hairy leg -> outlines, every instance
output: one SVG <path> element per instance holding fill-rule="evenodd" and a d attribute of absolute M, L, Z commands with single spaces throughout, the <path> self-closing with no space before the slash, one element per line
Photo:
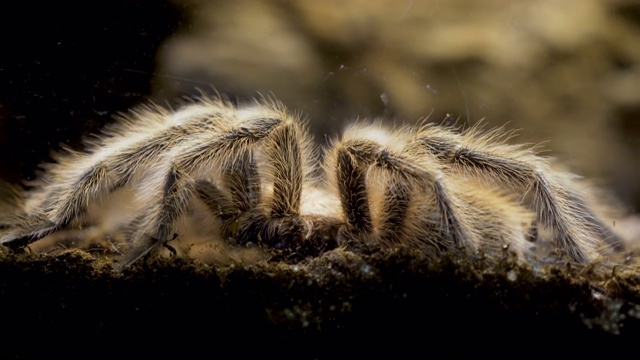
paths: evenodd
<path fill-rule="evenodd" d="M 359 130 L 347 132 L 347 137 L 335 146 L 338 188 L 342 200 L 343 210 L 352 229 L 352 234 L 363 234 L 367 238 L 375 229 L 378 240 L 388 243 L 398 242 L 408 232 L 408 222 L 416 220 L 407 218 L 411 194 L 417 192 L 432 194 L 432 207 L 437 226 L 433 230 L 450 244 L 442 244 L 449 249 L 473 244 L 477 241 L 458 199 L 452 195 L 444 182 L 445 174 L 441 171 L 436 163 L 426 165 L 423 160 L 410 158 L 400 155 L 400 151 L 384 146 L 373 139 L 356 136 L 360 133 L 368 133 L 364 131 Z M 375 168 L 379 169 L 384 187 L 383 204 L 375 226 L 371 224 L 366 176 Z"/>
<path fill-rule="evenodd" d="M 556 244 L 571 260 L 582 263 L 594 260 L 599 256 L 598 239 L 615 242 L 615 236 L 602 220 L 596 216 L 587 204 L 583 196 L 571 188 L 572 183 L 569 176 L 551 171 L 547 160 L 535 154 L 533 150 L 522 145 L 511 145 L 504 143 L 510 134 L 504 133 L 499 129 L 482 134 L 476 129 L 460 134 L 435 126 L 425 126 L 417 132 L 412 145 L 450 165 L 455 172 L 462 176 L 468 176 L 509 188 L 523 195 L 521 200 L 526 202 L 537 215 L 538 223 L 553 230 Z"/>
<path fill-rule="evenodd" d="M 304 235 L 304 225 L 298 214 L 300 203 L 300 193 L 303 170 L 300 165 L 303 160 L 298 135 L 290 133 L 297 130 L 297 119 L 271 109 L 272 115 L 267 109 L 254 113 L 248 112 L 217 132 L 187 140 L 172 152 L 170 157 L 171 169 L 167 176 L 158 181 L 163 174 L 148 174 L 150 180 L 141 185 L 154 189 L 146 198 L 152 204 L 139 221 L 132 240 L 137 253 L 146 253 L 149 249 L 169 240 L 172 228 L 177 218 L 185 213 L 194 193 L 198 192 L 210 204 L 224 205 L 227 209 L 230 202 L 237 211 L 248 210 L 239 218 L 238 229 L 240 234 L 257 234 L 259 240 L 278 244 L 289 241 L 288 237 Z M 256 203 L 259 198 L 260 178 L 254 156 L 257 152 L 266 155 L 267 167 L 272 167 L 274 186 L 271 215 L 267 216 Z M 212 185 L 203 185 L 196 180 L 210 176 L 213 171 L 223 178 L 230 190 L 230 198 Z M 138 257 L 125 259 L 124 265 L 136 261 Z"/>
<path fill-rule="evenodd" d="M 247 151 L 236 162 L 228 164 L 229 168 L 222 170 L 222 190 L 210 182 L 202 180 L 196 182 L 196 191 L 201 200 L 205 203 L 211 212 L 217 216 L 221 223 L 223 236 L 242 244 L 255 240 L 259 232 L 255 225 L 257 214 L 261 212 L 260 206 L 261 188 L 260 177 L 255 159 L 251 153 Z"/>
<path fill-rule="evenodd" d="M 186 173 L 175 166 L 171 166 L 160 183 L 161 186 L 156 188 L 159 193 L 155 195 L 161 200 L 153 204 L 145 210 L 144 215 L 136 221 L 136 227 L 133 233 L 134 242 L 133 247 L 119 263 L 118 267 L 124 267 L 129 265 L 141 258 L 151 251 L 166 244 L 175 237 L 173 234 L 173 228 L 175 223 L 178 218 L 186 213 L 194 190 L 194 184 Z"/>
<path fill-rule="evenodd" d="M 99 141 L 89 141 L 87 153 L 69 151 L 55 155 L 56 163 L 46 165 L 43 179 L 33 183 L 38 190 L 29 193 L 25 202 L 26 212 L 24 221 L 0 234 L 0 243 L 12 242 L 9 246 L 23 246 L 64 226 L 83 212 L 90 203 L 128 183 L 139 181 L 136 177 L 144 176 L 147 170 L 155 165 L 168 150 L 180 143 L 183 137 L 189 137 L 202 132 L 209 132 L 219 126 L 220 116 L 217 110 L 194 105 L 198 110 L 189 109 L 171 115 L 156 109 L 138 112 L 134 117 L 125 119 L 104 131 L 107 137 Z M 189 119 L 183 119 L 185 111 L 192 115 Z"/>

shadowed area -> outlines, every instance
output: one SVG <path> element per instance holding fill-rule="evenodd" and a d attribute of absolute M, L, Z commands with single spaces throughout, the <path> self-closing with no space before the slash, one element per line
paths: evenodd
<path fill-rule="evenodd" d="M 370 256 L 335 249 L 319 257 L 294 264 L 276 261 L 216 268 L 177 258 L 149 260 L 117 274 L 108 265 L 80 251 L 65 252 L 56 256 L 2 255 L 0 262 L 2 303 L 0 310 L 4 331 L 0 354 L 9 357 L 44 356 L 202 356 L 299 356 L 321 358 L 332 356 L 388 356 L 414 357 L 437 356 L 598 356 L 635 355 L 637 339 L 640 334 L 638 274 L 620 268 L 613 273 L 596 267 L 582 269 L 560 266 L 543 276 L 506 258 L 498 263 L 448 257 L 433 262 L 413 251 L 381 250 Z"/>

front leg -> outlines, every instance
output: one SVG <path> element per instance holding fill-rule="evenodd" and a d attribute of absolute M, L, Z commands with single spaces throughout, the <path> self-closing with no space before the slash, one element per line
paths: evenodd
<path fill-rule="evenodd" d="M 422 219 L 431 219 L 433 235 L 440 239 L 438 246 L 452 250 L 463 248 L 474 249 L 479 242 L 459 199 L 452 194 L 444 181 L 445 175 L 434 162 L 430 168 L 418 162 L 411 161 L 372 140 L 359 138 L 349 138 L 336 145 L 335 151 L 337 174 L 336 179 L 344 214 L 347 219 L 347 237 L 366 241 L 380 242 L 386 244 L 397 244 L 403 241 L 415 241 L 417 234 L 413 229 L 417 219 L 408 217 L 413 195 L 420 194 L 420 199 L 430 203 L 430 214 L 415 214 Z M 377 217 L 372 217 L 370 207 L 370 191 L 367 187 L 368 177 L 373 171 L 380 172 L 382 181 L 377 182 L 384 186 L 384 194 L 382 200 L 382 207 Z"/>

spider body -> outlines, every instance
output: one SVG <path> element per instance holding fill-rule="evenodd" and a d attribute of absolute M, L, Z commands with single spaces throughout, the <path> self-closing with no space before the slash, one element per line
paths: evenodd
<path fill-rule="evenodd" d="M 126 249 L 118 266 L 125 266 L 176 237 L 176 222 L 193 212 L 197 202 L 215 217 L 218 238 L 240 245 L 255 241 L 272 247 L 315 253 L 339 246 L 358 248 L 369 246 L 415 246 L 436 256 L 443 251 L 479 251 L 493 255 L 508 249 L 525 261 L 535 255 L 535 244 L 547 244 L 559 255 L 580 264 L 607 256 L 618 240 L 606 224 L 591 188 L 582 185 L 572 175 L 551 170 L 548 159 L 538 156 L 532 147 L 506 144 L 511 134 L 500 129 L 483 132 L 477 127 L 463 132 L 431 124 L 386 129 L 380 124 L 359 122 L 351 126 L 325 150 L 322 167 L 302 118 L 275 101 L 265 100 L 239 108 L 222 100 L 205 97 L 174 112 L 156 107 L 140 108 L 104 130 L 103 136 L 88 141 L 85 153 L 67 150 L 55 156 L 56 162 L 45 165 L 43 175 L 23 196 L 20 214 L 0 231 L 0 243 L 17 248 L 66 227 L 85 212 L 88 205 L 104 198 L 117 189 L 127 187 L 133 191 L 142 206 L 127 226 Z"/>

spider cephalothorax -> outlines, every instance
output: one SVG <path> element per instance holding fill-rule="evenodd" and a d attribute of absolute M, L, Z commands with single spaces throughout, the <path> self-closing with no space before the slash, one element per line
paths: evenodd
<path fill-rule="evenodd" d="M 128 249 L 120 263 L 125 266 L 176 237 L 175 228 L 179 219 L 190 214 L 198 202 L 216 218 L 218 236 L 239 246 L 253 241 L 277 248 L 295 248 L 311 254 L 338 246 L 414 246 L 435 255 L 443 251 L 479 251 L 491 254 L 509 249 L 525 260 L 536 254 L 534 244 L 543 244 L 572 261 L 584 263 L 606 256 L 618 241 L 604 221 L 591 189 L 578 182 L 572 175 L 551 170 L 548 160 L 537 155 L 531 147 L 505 143 L 510 134 L 499 129 L 482 133 L 478 127 L 462 132 L 432 124 L 386 129 L 381 125 L 361 122 L 352 125 L 326 149 L 321 167 L 303 120 L 276 101 L 260 101 L 240 108 L 218 99 L 205 98 L 173 112 L 154 107 L 141 109 L 104 130 L 104 136 L 87 142 L 87 152 L 67 151 L 56 156 L 56 163 L 46 165 L 43 176 L 24 197 L 23 212 L 1 232 L 0 242 L 16 248 L 67 226 L 86 210 L 86 206 L 122 187 L 133 191 L 142 207 L 126 228 Z"/>

